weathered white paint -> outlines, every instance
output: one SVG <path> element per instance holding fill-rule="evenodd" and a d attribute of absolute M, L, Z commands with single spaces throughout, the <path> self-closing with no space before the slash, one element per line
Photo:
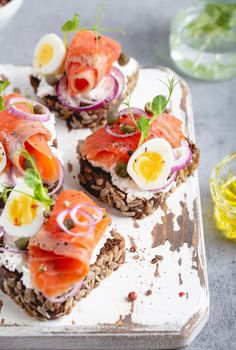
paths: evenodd
<path fill-rule="evenodd" d="M 116 228 L 125 236 L 127 249 L 131 246 L 129 236 L 132 236 L 138 247 L 137 254 L 127 251 L 126 263 L 116 272 L 107 279 L 85 299 L 80 302 L 70 315 L 56 321 L 40 322 L 29 317 L 5 295 L 1 295 L 3 306 L 0 316 L 5 321 L 0 330 L 0 336 L 11 336 L 16 331 L 18 336 L 42 336 L 47 335 L 54 336 L 59 333 L 77 336 L 94 331 L 109 332 L 110 327 L 114 327 L 120 317 L 124 319 L 130 313 L 132 305 L 126 299 L 129 292 L 135 290 L 138 295 L 132 315 L 132 321 L 136 330 L 153 332 L 152 336 L 157 337 L 156 349 L 164 343 L 158 343 L 158 332 L 173 332 L 173 339 L 195 314 L 199 313 L 198 321 L 199 325 L 185 340 L 176 344 L 176 346 L 187 343 L 199 332 L 207 318 L 207 311 L 209 303 L 207 281 L 206 286 L 201 287 L 197 271 L 191 268 L 193 248 L 188 248 L 185 243 L 178 253 L 170 251 L 170 242 L 155 248 L 151 248 L 152 244 L 151 230 L 156 223 L 160 223 L 163 212 L 160 208 L 150 217 L 138 222 L 140 228 L 135 228 L 132 219 L 126 218 L 113 209 L 107 208 L 113 219 L 112 226 Z M 206 277 L 206 270 L 203 233 L 197 174 L 177 190 L 168 200 L 168 211 L 172 211 L 175 215 L 174 222 L 174 229 L 179 230 L 177 219 L 181 212 L 180 201 L 186 197 L 191 220 L 193 216 L 193 200 L 196 199 L 199 213 L 200 227 L 199 251 L 202 266 Z M 86 137 L 90 132 L 89 130 L 74 130 L 69 133 L 63 121 L 57 121 L 57 130 L 59 147 L 64 154 L 65 165 L 69 160 L 73 166 L 73 172 L 66 175 L 66 186 L 72 188 L 79 188 L 77 177 L 78 169 L 78 164 L 75 152 L 78 139 Z M 138 85 L 132 97 L 132 105 L 142 108 L 146 102 L 158 94 L 167 94 L 166 88 L 158 79 L 165 80 L 168 76 L 165 70 L 159 69 L 145 69 L 140 72 Z M 25 87 L 29 88 L 28 76 L 32 70 L 26 67 L 0 66 L 0 72 L 6 75 L 11 81 L 13 87 L 18 86 L 24 93 Z M 172 99 L 171 106 L 173 114 L 182 119 L 186 118 L 180 107 L 182 92 L 179 86 L 177 86 Z M 188 115 L 190 119 L 188 125 L 188 136 L 194 140 L 193 121 L 190 96 L 188 96 L 187 103 Z M 149 263 L 156 253 L 163 256 L 159 269 L 160 277 L 154 277 L 155 265 Z M 180 291 L 188 292 L 189 299 L 177 296 Z M 183 285 L 179 286 L 178 272 L 182 275 Z M 152 295 L 146 297 L 145 293 L 149 288 L 153 291 Z M 124 331 L 130 333 L 132 326 L 124 326 Z M 182 261 L 182 265 L 177 264 L 180 257 Z M 100 243 L 99 248 L 103 245 L 105 238 Z M 140 257 L 136 260 L 132 258 L 136 255 Z M 17 325 L 16 329 L 13 325 Z"/>

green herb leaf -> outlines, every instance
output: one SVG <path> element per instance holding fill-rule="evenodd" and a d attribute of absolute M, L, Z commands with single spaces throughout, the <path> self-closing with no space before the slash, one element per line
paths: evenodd
<path fill-rule="evenodd" d="M 33 169 L 27 169 L 25 175 L 25 181 L 26 183 L 29 187 L 34 189 L 34 188 L 40 184 L 41 184 L 41 179 L 39 177 L 37 172 Z"/>
<path fill-rule="evenodd" d="M 1 95 L 4 91 L 6 88 L 10 83 L 11 82 L 7 81 L 0 80 L 0 112 L 4 110 L 5 109 L 5 105 L 3 97 Z"/>
<path fill-rule="evenodd" d="M 173 91 L 175 87 L 180 81 L 175 76 L 170 79 L 169 77 L 168 80 L 168 84 L 162 81 L 162 82 L 168 89 L 168 96 L 166 97 L 163 95 L 158 95 L 154 97 L 151 103 L 148 103 L 148 108 L 148 112 L 152 113 L 152 117 L 150 119 L 143 115 L 136 123 L 136 121 L 132 112 L 132 110 L 130 106 L 130 95 L 127 102 L 123 103 L 128 107 L 129 112 L 131 116 L 135 126 L 138 128 L 141 133 L 141 135 L 138 146 L 140 146 L 149 135 L 152 123 L 157 119 L 160 114 L 164 111 L 168 104 L 172 95 Z M 147 106 L 147 105 L 146 105 L 145 110 Z"/>
<path fill-rule="evenodd" d="M 148 137 L 150 128 L 151 126 L 148 119 L 144 116 L 140 116 L 142 117 L 138 120 L 137 125 L 137 126 L 144 138 Z"/>
<path fill-rule="evenodd" d="M 7 81 L 0 80 L 0 94 L 2 94 L 2 93 L 10 83 L 11 82 Z"/>
<path fill-rule="evenodd" d="M 42 203 L 48 208 L 53 205 L 53 200 L 49 197 L 47 189 L 43 186 L 42 180 L 39 173 L 34 161 L 30 154 L 25 150 L 23 149 L 19 151 L 18 151 L 23 158 L 24 156 L 25 160 L 27 160 L 28 164 L 28 168 L 26 169 L 25 176 L 25 181 L 28 186 L 33 189 L 34 193 L 34 198 Z"/>
<path fill-rule="evenodd" d="M 158 114 L 162 113 L 165 109 L 167 104 L 167 100 L 165 96 L 161 95 L 159 95 L 155 97 L 154 98 L 152 102 L 152 104 L 151 106 L 153 114 Z"/>
<path fill-rule="evenodd" d="M 5 108 L 5 104 L 2 96 L 0 96 L 0 112 L 4 110 Z"/>
<path fill-rule="evenodd" d="M 47 189 L 40 184 L 39 184 L 35 186 L 34 191 L 34 195 L 37 200 L 43 203 L 47 207 L 51 207 L 53 204 L 53 200 L 48 196 L 48 192 Z"/>
<path fill-rule="evenodd" d="M 61 28 L 62 31 L 65 32 L 73 32 L 77 30 L 79 28 L 80 24 L 79 17 L 81 16 L 77 13 L 75 13 L 72 20 L 69 20 L 64 23 Z"/>

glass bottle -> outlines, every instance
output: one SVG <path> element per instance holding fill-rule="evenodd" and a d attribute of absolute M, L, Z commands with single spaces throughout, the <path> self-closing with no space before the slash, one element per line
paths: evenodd
<path fill-rule="evenodd" d="M 224 234 L 228 238 L 236 241 L 236 152 L 227 156 L 217 164 L 211 175 L 210 184 L 211 193 L 214 205 L 214 214 L 216 222 L 218 227 Z"/>
<path fill-rule="evenodd" d="M 218 80 L 236 77 L 236 0 L 198 0 L 197 5 L 186 9 L 182 9 L 173 20 L 171 28 L 170 41 L 170 53 L 172 58 L 179 69 L 186 74 L 198 79 L 209 80 Z"/>

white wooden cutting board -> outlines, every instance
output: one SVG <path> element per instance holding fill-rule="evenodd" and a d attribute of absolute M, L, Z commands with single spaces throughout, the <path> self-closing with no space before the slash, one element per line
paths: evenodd
<path fill-rule="evenodd" d="M 1 293 L 0 298 L 3 302 L 0 314 L 1 323 L 0 332 L 0 349 L 82 349 L 86 348 L 93 349 L 170 349 L 189 344 L 199 332 L 208 318 L 209 301 L 201 211 L 199 193 L 198 176 L 196 174 L 167 199 L 167 205 L 159 209 L 150 217 L 136 223 L 131 219 L 120 215 L 117 211 L 107 208 L 113 219 L 113 226 L 125 236 L 127 251 L 125 264 L 108 278 L 85 299 L 79 302 L 70 315 L 56 321 L 41 322 L 30 318 L 8 297 Z M 162 67 L 156 69 L 141 69 L 137 87 L 132 97 L 132 105 L 141 108 L 157 94 L 167 94 L 166 88 L 158 79 L 165 80 L 174 73 Z M 89 130 L 78 130 L 68 131 L 63 121 L 58 120 L 57 125 L 59 148 L 63 152 L 65 164 L 69 161 L 73 166 L 73 172 L 66 174 L 66 187 L 80 188 L 77 178 L 78 166 L 75 151 L 78 139 L 86 137 L 90 132 Z M 183 80 L 175 89 L 170 107 L 173 114 L 183 121 L 184 131 L 190 139 L 194 140 L 193 116 L 189 91 Z M 28 78 L 31 71 L 29 67 L 0 66 L 0 74 L 4 74 L 12 82 L 11 89 L 18 87 L 23 94 L 26 88 L 32 93 Z M 127 300 L 127 296 L 130 291 L 135 291 L 139 296 L 133 304 Z M 155 265 L 150 262 L 157 255 L 161 255 L 164 259 Z M 134 241 L 137 246 L 137 253 L 128 252 Z M 152 295 L 145 295 L 148 290 L 152 291 Z"/>

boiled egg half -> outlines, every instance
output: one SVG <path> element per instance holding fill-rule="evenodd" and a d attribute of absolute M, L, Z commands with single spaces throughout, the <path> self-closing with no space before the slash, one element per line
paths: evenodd
<path fill-rule="evenodd" d="M 165 139 L 159 138 L 154 138 L 143 143 L 132 155 L 129 160 L 127 167 L 127 171 L 130 176 L 139 188 L 143 190 L 156 190 L 161 187 L 166 183 L 167 179 L 170 174 L 174 159 L 173 152 L 171 146 Z"/>
<path fill-rule="evenodd" d="M 42 203 L 29 196 L 33 195 L 33 191 L 23 180 L 15 186 L 13 190 L 10 194 L 3 210 L 2 215 L 2 225 L 5 231 L 11 236 L 18 238 L 26 237 L 30 237 L 36 234 L 42 225 L 44 221 L 44 215 L 45 207 Z"/>
<path fill-rule="evenodd" d="M 5 168 L 7 163 L 7 159 L 5 150 L 1 142 L 0 143 L 0 174 Z"/>
<path fill-rule="evenodd" d="M 44 75 L 57 74 L 62 73 L 66 54 L 66 48 L 61 38 L 55 34 L 51 33 L 45 35 L 41 38 L 36 46 L 34 53 L 33 63 L 33 67 L 40 73 Z"/>

